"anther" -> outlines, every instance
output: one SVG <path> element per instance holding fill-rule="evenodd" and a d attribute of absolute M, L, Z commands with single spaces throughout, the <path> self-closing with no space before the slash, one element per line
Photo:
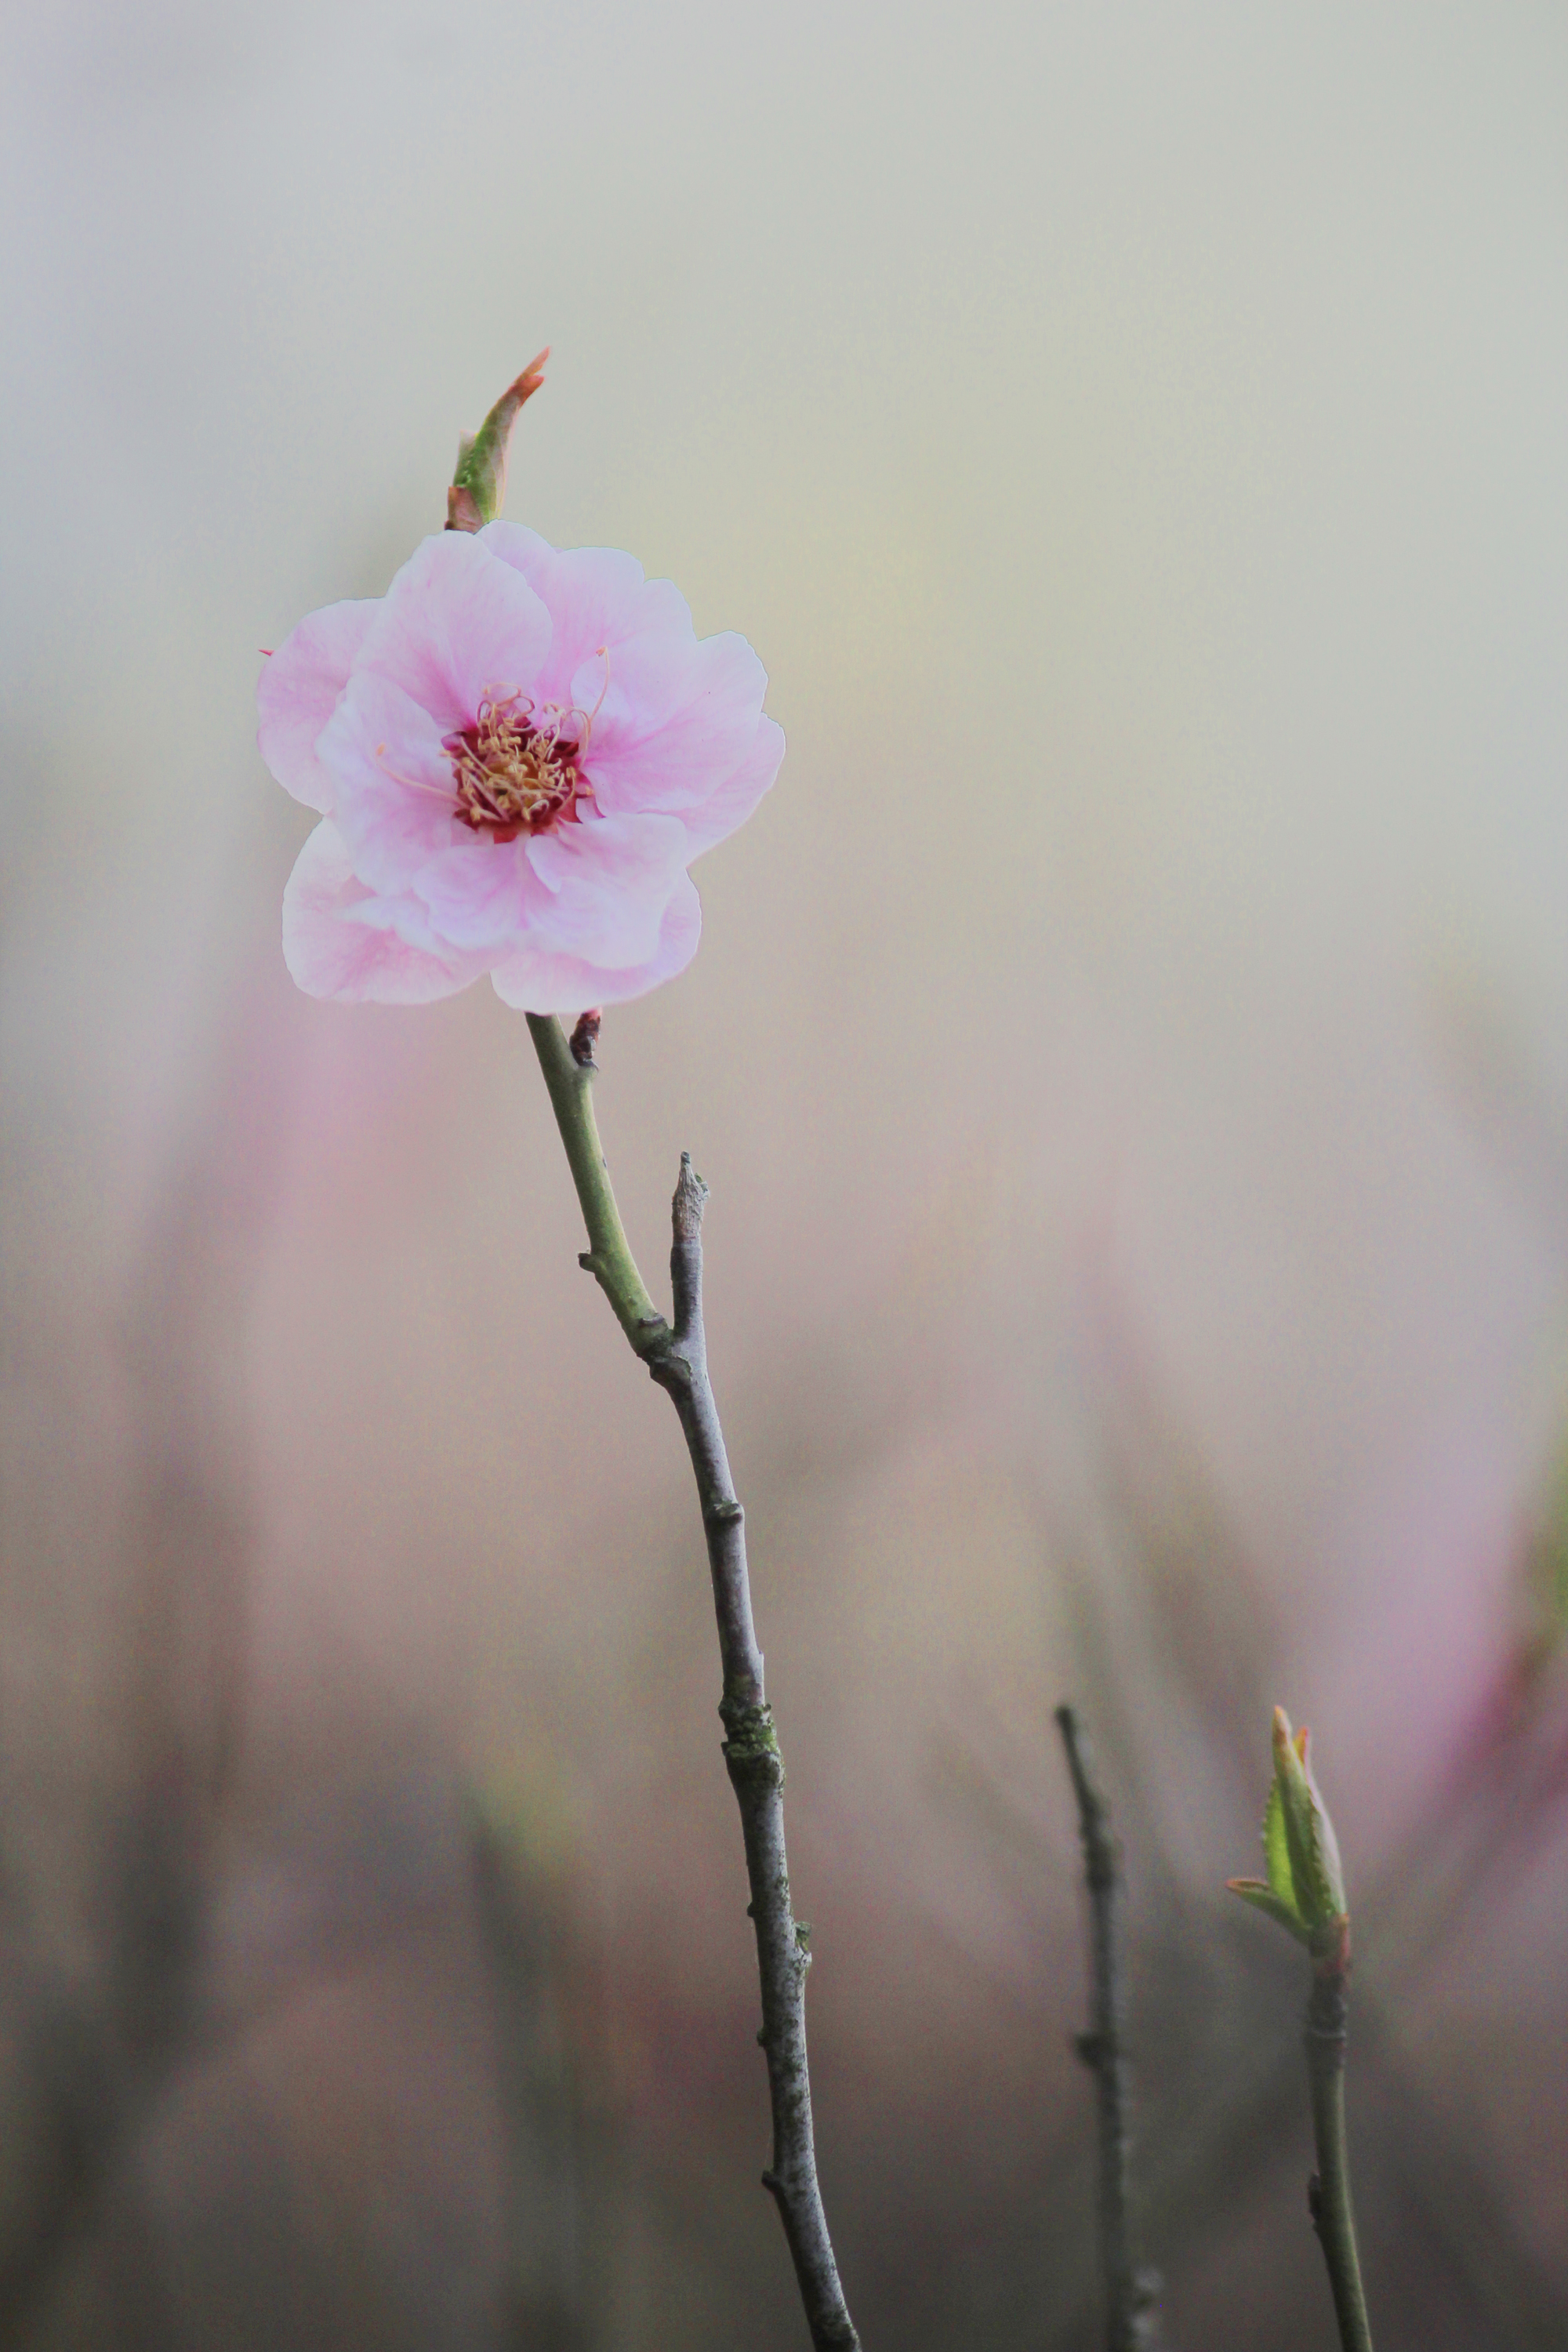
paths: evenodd
<path fill-rule="evenodd" d="M 563 731 L 570 714 L 552 703 L 542 709 L 519 689 L 498 685 L 484 688 L 474 724 L 446 740 L 458 803 L 453 814 L 473 831 L 486 833 L 498 845 L 515 840 L 521 833 L 539 833 L 573 817 L 582 785 L 576 764 L 583 744 Z"/>

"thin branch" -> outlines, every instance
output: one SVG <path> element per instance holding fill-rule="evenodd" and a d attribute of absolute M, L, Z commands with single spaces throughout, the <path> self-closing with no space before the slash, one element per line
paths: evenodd
<path fill-rule="evenodd" d="M 1095 1780 L 1087 1740 L 1075 1710 L 1064 1703 L 1055 1711 L 1078 1803 L 1089 1906 L 1090 1948 L 1090 2026 L 1074 2041 L 1078 2054 L 1096 2077 L 1099 2139 L 1099 2231 L 1108 2352 L 1156 2352 L 1159 2337 L 1155 2302 L 1159 2281 L 1137 2262 L 1130 2196 L 1130 2079 L 1122 2036 L 1122 1992 L 1116 1927 L 1119 1885 L 1118 1855 L 1108 1807 Z"/>
<path fill-rule="evenodd" d="M 1314 1959 L 1313 1983 L 1307 2011 L 1305 2041 L 1318 2168 L 1309 2183 L 1309 2208 L 1328 2270 L 1342 2352 L 1373 2352 L 1360 2266 L 1350 2185 L 1344 2098 L 1344 2077 L 1347 2050 L 1349 1954 L 1347 1934 L 1333 1951 Z"/>
<path fill-rule="evenodd" d="M 742 1505 L 736 1496 L 707 1366 L 702 1306 L 701 1222 L 708 1191 L 684 1153 L 672 1204 L 673 1328 L 656 1310 L 627 1244 L 600 1146 L 592 1104 L 593 1040 L 578 1029 L 571 1044 L 554 1016 L 527 1017 L 583 1209 L 591 1246 L 579 1262 L 598 1279 L 631 1345 L 675 1405 L 695 1474 L 707 1542 L 722 1668 L 723 1753 L 741 1815 L 756 1943 L 773 2126 L 773 2163 L 762 2178 L 778 2207 L 816 2352 L 858 2352 L 859 2341 L 843 2294 L 816 2177 L 805 2021 L 808 1931 L 793 1914 L 784 1830 L 784 1763 L 764 1689 L 763 1664 L 752 1622 Z"/>

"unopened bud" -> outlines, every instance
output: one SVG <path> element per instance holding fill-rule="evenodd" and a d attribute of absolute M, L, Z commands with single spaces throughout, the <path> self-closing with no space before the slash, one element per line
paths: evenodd
<path fill-rule="evenodd" d="M 512 425 L 521 408 L 542 383 L 542 369 L 550 352 L 546 346 L 509 387 L 489 412 L 477 434 L 461 437 L 458 467 L 448 494 L 447 529 L 474 532 L 498 517 L 504 499 L 508 445 Z"/>
<path fill-rule="evenodd" d="M 569 1046 L 573 1060 L 579 1067 L 589 1068 L 594 1066 L 595 1047 L 601 1031 L 602 1013 L 599 1008 L 590 1008 L 580 1015 L 570 1035 Z"/>
<path fill-rule="evenodd" d="M 1337 1840 L 1310 1766 L 1309 1732 L 1294 1733 L 1284 1711 L 1276 1707 L 1273 1727 L 1274 1775 L 1267 1800 L 1262 1834 L 1268 1878 L 1229 1880 L 1228 1888 L 1277 1920 L 1322 1959 L 1343 1956 L 1348 1949 L 1348 1906 Z"/>

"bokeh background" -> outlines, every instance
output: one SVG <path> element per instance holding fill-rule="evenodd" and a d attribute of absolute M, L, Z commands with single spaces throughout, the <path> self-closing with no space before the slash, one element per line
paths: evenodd
<path fill-rule="evenodd" d="M 710 1330 L 787 1758 L 797 1906 L 815 1923 L 811 2016 L 823 2177 L 867 2346 L 1076 2347 L 1095 2342 L 1089 2085 L 1068 2043 L 1085 2002 L 1074 1823 L 1049 1711 L 1068 1694 L 1086 1710 L 1125 1843 L 1144 2228 L 1172 2346 L 1309 2352 L 1332 2326 L 1306 2212 L 1298 1956 L 1217 1889 L 1254 1863 L 1272 1701 L 1311 1722 L 1352 1878 L 1359 1953 L 1352 2106 L 1373 2306 L 1383 2347 L 1556 2347 L 1568 2338 L 1568 1768 L 1557 1472 L 1568 1418 L 1568 19 L 1529 0 L 868 6 L 861 0 L 89 5 L 66 0 L 4 17 L 3 132 L 5 1585 L 0 1635 L 0 2346 L 769 2350 L 804 2340 L 773 2210 L 738 1827 L 721 1762 L 708 1585 L 675 1425 L 576 1267 L 577 1216 L 521 1023 L 483 989 L 418 1012 L 309 1003 L 281 971 L 279 895 L 307 824 L 253 750 L 257 656 L 316 604 L 374 593 L 441 515 L 457 439 L 542 342 L 555 357 L 518 431 L 508 511 L 559 542 L 624 545 L 762 652 L 790 753 L 758 817 L 699 869 L 707 933 L 686 977 L 605 1020 L 598 1108 L 629 1229 L 654 1276 L 679 1149 L 709 1177 Z"/>

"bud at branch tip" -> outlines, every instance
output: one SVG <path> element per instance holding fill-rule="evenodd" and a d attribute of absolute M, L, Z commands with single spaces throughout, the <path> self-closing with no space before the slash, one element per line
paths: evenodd
<path fill-rule="evenodd" d="M 1348 1955 L 1348 1906 L 1337 1839 L 1311 1768 L 1308 1729 L 1294 1732 L 1283 1708 L 1275 1707 L 1272 1730 L 1274 1773 L 1266 1805 L 1262 1832 L 1267 1877 L 1227 1881 L 1229 1889 L 1276 1920 L 1320 1958 Z"/>
<path fill-rule="evenodd" d="M 511 428 L 521 407 L 541 386 L 550 347 L 544 347 L 500 397 L 475 436 L 462 436 L 457 469 L 448 494 L 447 529 L 474 532 L 497 518 L 504 499 L 508 447 Z"/>

